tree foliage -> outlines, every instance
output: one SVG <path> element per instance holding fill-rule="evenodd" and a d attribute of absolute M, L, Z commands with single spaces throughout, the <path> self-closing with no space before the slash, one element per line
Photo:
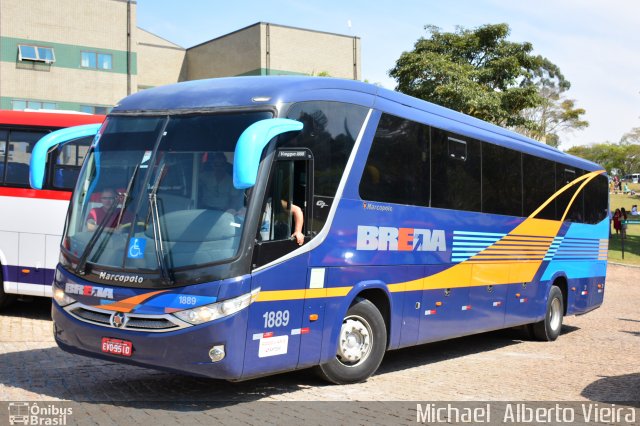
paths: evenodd
<path fill-rule="evenodd" d="M 509 26 L 505 23 L 484 25 L 472 30 L 457 27 L 454 33 L 442 32 L 438 27 L 429 25 L 425 27 L 430 37 L 418 39 L 412 51 L 403 53 L 388 74 L 397 81 L 396 90 L 467 114 L 500 125 L 515 128 L 543 140 L 547 135 L 557 138 L 557 132 L 570 127 L 580 127 L 588 124 L 580 119 L 585 110 L 575 108 L 574 101 L 561 98 L 561 94 L 571 86 L 557 66 L 542 56 L 532 54 L 533 46 L 527 42 L 519 43 L 507 41 Z"/>
<path fill-rule="evenodd" d="M 631 144 L 640 144 L 640 127 L 635 127 L 628 132 L 623 135 L 621 139 L 620 144 L 626 145 Z"/>
<path fill-rule="evenodd" d="M 587 146 L 578 146 L 570 148 L 567 153 L 595 162 L 601 165 L 610 173 L 615 170 L 622 175 L 640 172 L 640 144 L 626 144 L 603 143 Z"/>
<path fill-rule="evenodd" d="M 529 137 L 545 142 L 551 146 L 558 147 L 560 142 L 560 133 L 578 130 L 588 127 L 589 123 L 581 117 L 586 111 L 575 106 L 575 100 L 564 98 L 561 92 L 558 88 L 553 88 L 543 87 L 540 91 L 543 101 L 538 107 L 525 110 L 521 114 L 532 123 L 529 127 L 517 127 L 516 130 Z"/>

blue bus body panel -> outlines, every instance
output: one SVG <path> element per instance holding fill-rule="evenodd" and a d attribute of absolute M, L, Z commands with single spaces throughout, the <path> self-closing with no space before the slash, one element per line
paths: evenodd
<path fill-rule="evenodd" d="M 308 266 L 308 255 L 303 255 L 290 260 L 285 267 L 271 267 L 254 274 L 253 279 L 254 287 L 260 287 L 262 302 L 252 304 L 249 308 L 249 319 L 243 377 L 249 377 L 258 376 L 270 371 L 284 371 L 294 369 L 298 362 L 301 341 L 304 336 L 316 339 L 318 335 L 301 334 L 304 308 L 304 295 L 271 301 L 268 296 L 270 291 L 277 289 L 283 291 L 295 291 L 305 287 L 307 282 Z"/>

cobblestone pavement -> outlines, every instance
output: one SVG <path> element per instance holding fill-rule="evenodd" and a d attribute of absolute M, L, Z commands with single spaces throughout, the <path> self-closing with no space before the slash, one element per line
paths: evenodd
<path fill-rule="evenodd" d="M 611 402 L 640 407 L 640 269 L 609 265 L 604 306 L 584 316 L 565 318 L 562 336 L 552 343 L 530 341 L 518 330 L 507 330 L 419 346 L 387 353 L 378 373 L 365 383 L 343 386 L 328 386 L 309 371 L 295 372 L 239 383 L 189 377 L 81 357 L 61 352 L 53 342 L 48 299 L 16 304 L 0 316 L 0 401 L 70 401 L 81 402 L 76 411 L 91 412 L 90 417 L 76 422 L 85 424 L 126 423 L 158 424 L 158 419 L 171 419 L 171 423 L 205 423 L 224 419 L 247 424 L 260 423 L 285 424 L 281 416 L 283 404 L 267 404 L 276 401 L 287 401 L 294 419 L 304 419 L 305 406 L 290 401 L 575 401 Z M 368 404 L 366 409 L 354 411 L 355 421 L 333 418 L 325 405 L 316 403 L 315 408 L 327 423 L 356 424 L 375 424 L 376 412 L 389 413 L 384 404 Z M 271 410 L 274 414 L 257 422 L 256 407 Z M 0 426 L 7 418 L 0 411 Z M 193 413 L 207 413 L 204 418 Z"/>

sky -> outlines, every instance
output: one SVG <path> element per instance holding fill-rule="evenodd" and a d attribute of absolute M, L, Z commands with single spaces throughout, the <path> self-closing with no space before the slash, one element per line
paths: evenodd
<path fill-rule="evenodd" d="M 232 1 L 210 0 L 137 0 L 137 16 L 138 26 L 181 46 L 187 48 L 261 21 L 265 22 L 361 37 L 362 78 L 390 89 L 395 89 L 395 81 L 387 75 L 403 51 L 411 51 L 418 38 L 427 36 L 424 25 L 436 25 L 444 31 L 454 31 L 458 25 L 470 29 L 486 24 L 507 23 L 511 29 L 509 41 L 533 43 L 534 54 L 542 55 L 558 66 L 572 86 L 565 96 L 576 101 L 576 106 L 586 110 L 585 119 L 591 124 L 587 129 L 561 135 L 561 150 L 577 145 L 619 141 L 623 134 L 640 125 L 640 0 L 541 0 L 531 1 L 505 0 L 339 0 L 308 1 L 304 0 L 240 0 Z"/>

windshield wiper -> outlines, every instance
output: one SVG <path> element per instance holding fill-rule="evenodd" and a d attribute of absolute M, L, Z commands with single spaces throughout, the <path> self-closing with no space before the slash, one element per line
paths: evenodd
<path fill-rule="evenodd" d="M 75 269 L 76 273 L 83 275 L 85 274 L 85 268 L 87 260 L 96 243 L 111 220 L 118 204 L 118 202 L 114 202 L 106 214 L 104 220 L 99 224 L 84 250 Z M 130 198 L 131 189 L 134 183 L 141 165 L 138 163 L 135 168 L 133 173 L 127 185 L 126 192 L 121 196 L 124 198 L 123 205 L 118 218 L 117 225 L 118 226 L 122 218 L 123 213 Z M 101 253 L 104 249 L 107 239 L 103 239 L 103 242 L 100 247 L 97 254 Z"/>
<path fill-rule="evenodd" d="M 172 285 L 173 281 L 170 274 L 169 269 L 167 265 L 166 254 L 163 241 L 163 235 L 158 208 L 157 193 L 162 176 L 166 164 L 164 161 L 159 168 L 153 185 L 149 194 L 149 207 L 152 223 L 154 238 L 156 257 L 163 281 L 167 285 Z"/>

